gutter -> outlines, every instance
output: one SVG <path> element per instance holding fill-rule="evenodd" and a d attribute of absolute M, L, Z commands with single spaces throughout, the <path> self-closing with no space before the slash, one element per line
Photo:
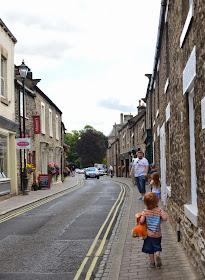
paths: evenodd
<path fill-rule="evenodd" d="M 162 36 L 163 32 L 164 22 L 164 17 L 166 9 L 167 4 L 167 0 L 162 0 L 161 2 L 161 6 L 159 22 L 157 38 L 157 42 L 156 45 L 154 61 L 153 72 L 151 78 L 151 80 L 149 90 L 152 90 L 157 70 L 157 67 L 159 56 L 161 45 Z"/>

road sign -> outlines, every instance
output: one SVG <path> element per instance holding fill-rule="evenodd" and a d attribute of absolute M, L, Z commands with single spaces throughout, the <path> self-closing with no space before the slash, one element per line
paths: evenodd
<path fill-rule="evenodd" d="M 17 138 L 16 141 L 16 148 L 19 149 L 30 149 L 30 138 Z"/>

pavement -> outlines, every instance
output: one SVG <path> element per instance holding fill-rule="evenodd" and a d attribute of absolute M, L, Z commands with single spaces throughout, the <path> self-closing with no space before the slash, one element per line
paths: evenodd
<path fill-rule="evenodd" d="M 177 241 L 177 233 L 174 231 L 169 222 L 169 216 L 167 222 L 162 222 L 162 232 L 163 236 L 162 241 L 162 250 L 161 254 L 162 262 L 162 267 L 158 268 L 149 268 L 149 256 L 141 252 L 143 241 L 140 239 L 131 237 L 131 231 L 135 226 L 135 214 L 142 211 L 144 209 L 144 205 L 143 201 L 137 200 L 139 193 L 136 186 L 133 185 L 130 178 L 119 177 L 107 178 L 110 180 L 121 182 L 127 185 L 127 195 L 116 225 L 115 230 L 111 237 L 111 240 L 105 253 L 105 257 L 100 265 L 99 272 L 95 275 L 95 280 L 137 280 L 141 279 L 152 280 L 199 280 L 189 260 L 181 243 Z M 0 216 L 45 198 L 50 197 L 78 185 L 79 181 L 77 176 L 73 177 L 67 177 L 63 183 L 52 185 L 50 189 L 46 189 L 38 191 L 30 191 L 28 195 L 18 195 L 2 201 L 0 201 Z"/>

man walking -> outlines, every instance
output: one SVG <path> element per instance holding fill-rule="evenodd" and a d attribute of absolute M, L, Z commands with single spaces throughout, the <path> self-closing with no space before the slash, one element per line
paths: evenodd
<path fill-rule="evenodd" d="M 113 176 L 113 166 L 111 164 L 109 168 L 111 179 Z"/>
<path fill-rule="evenodd" d="M 142 151 L 138 151 L 137 154 L 137 158 L 134 159 L 133 165 L 130 172 L 130 176 L 132 176 L 133 171 L 136 179 L 136 183 L 139 191 L 141 195 L 138 199 L 140 200 L 144 200 L 144 196 L 146 192 L 145 185 L 148 172 L 149 168 L 149 164 L 147 159 L 143 157 L 143 153 Z"/>

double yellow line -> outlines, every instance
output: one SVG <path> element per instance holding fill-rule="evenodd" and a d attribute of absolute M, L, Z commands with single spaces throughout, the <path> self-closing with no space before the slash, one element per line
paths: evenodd
<path fill-rule="evenodd" d="M 97 250 L 95 254 L 92 262 L 87 272 L 85 280 L 89 280 L 91 276 L 97 262 L 98 258 L 100 255 L 102 251 L 106 241 L 107 236 L 113 223 L 116 216 L 119 208 L 123 201 L 125 194 L 125 189 L 124 185 L 121 185 L 120 183 L 121 191 L 118 197 L 118 198 L 113 206 L 110 211 L 107 217 L 99 231 L 94 240 L 87 254 L 82 263 L 75 276 L 74 280 L 78 280 L 87 262 L 91 256 L 94 250 L 99 238 L 111 215 L 113 211 L 114 211 L 112 218 L 108 226 L 100 245 Z"/>
<path fill-rule="evenodd" d="M 81 178 L 81 180 L 76 187 L 73 187 L 56 195 L 54 195 L 51 197 L 47 199 L 45 199 L 40 202 L 26 208 L 12 214 L 1 219 L 0 218 L 0 223 L 2 223 L 13 218 L 22 214 L 31 210 L 49 202 L 64 195 L 69 193 L 83 186 L 83 181 Z"/>

